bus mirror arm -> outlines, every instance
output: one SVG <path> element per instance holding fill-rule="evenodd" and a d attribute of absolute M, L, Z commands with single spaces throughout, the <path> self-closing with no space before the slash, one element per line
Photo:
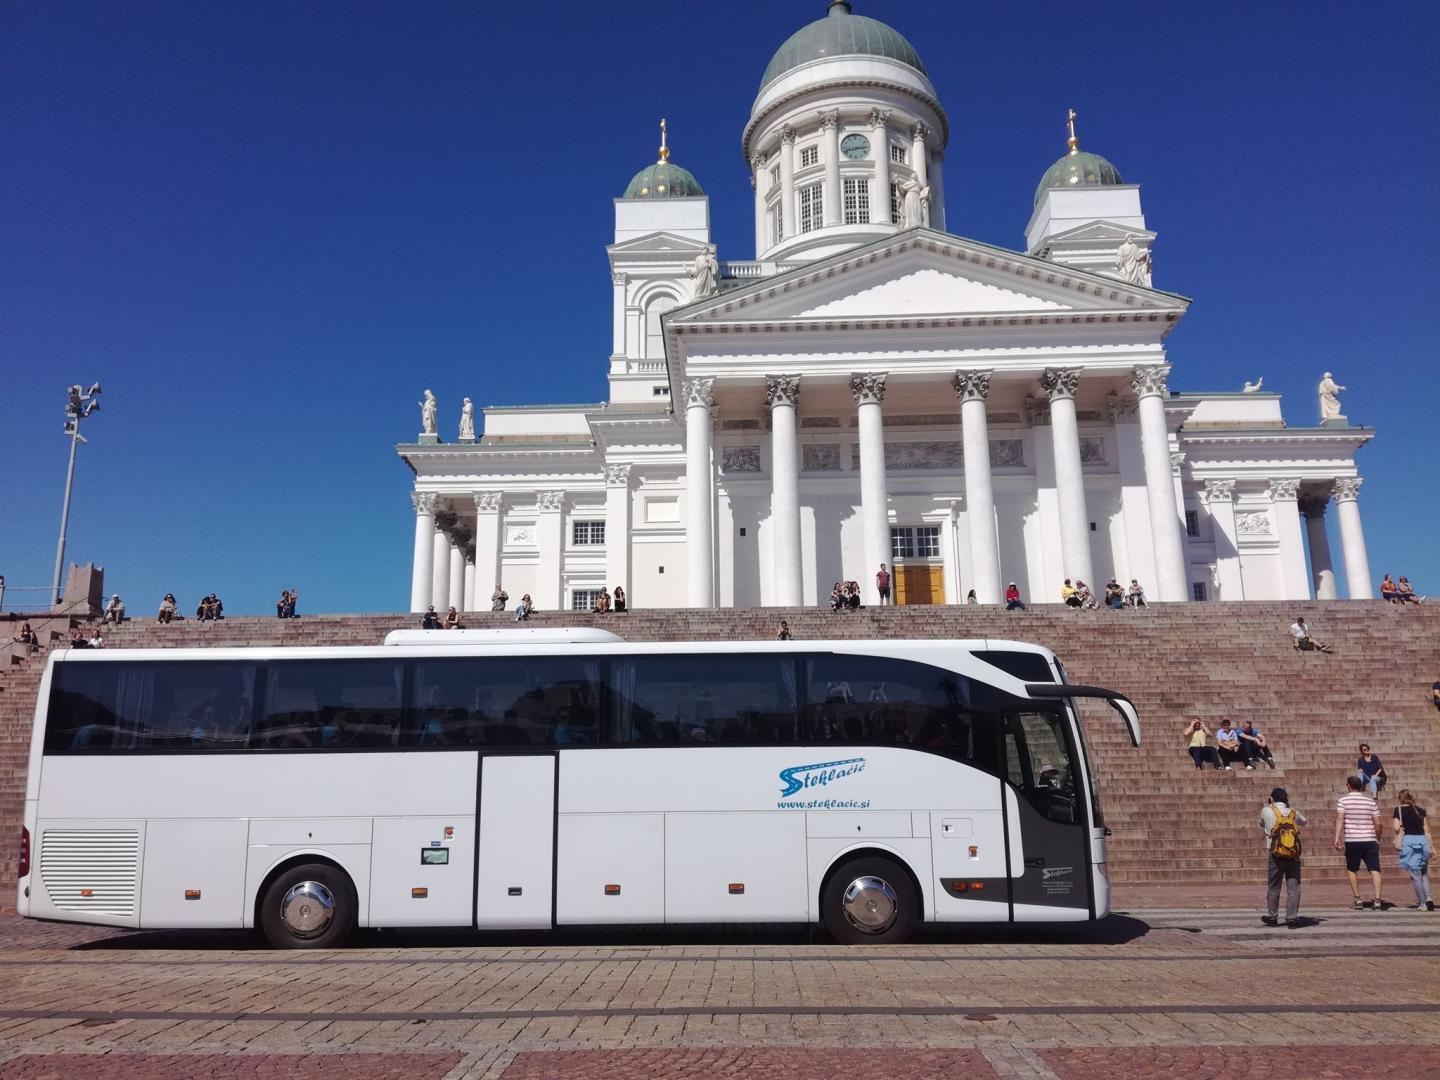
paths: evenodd
<path fill-rule="evenodd" d="M 1120 715 L 1125 724 L 1133 746 L 1140 746 L 1140 725 L 1138 713 L 1133 704 L 1125 695 L 1099 687 L 1075 684 L 1043 683 L 1026 683 L 1025 688 L 1031 698 L 1065 699 L 1092 698 L 1104 700 Z"/>

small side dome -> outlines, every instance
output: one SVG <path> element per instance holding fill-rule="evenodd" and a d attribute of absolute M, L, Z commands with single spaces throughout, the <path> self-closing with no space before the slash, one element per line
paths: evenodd
<path fill-rule="evenodd" d="M 926 69 L 917 52 L 907 39 L 887 24 L 875 19 L 851 14 L 851 5 L 845 0 L 832 0 L 826 16 L 805 26 L 790 36 L 773 55 L 762 77 L 760 88 L 762 92 L 771 83 L 789 71 L 815 60 L 847 56 L 876 56 L 894 60 L 926 75 Z"/>
<path fill-rule="evenodd" d="M 701 196 L 705 194 L 699 183 L 689 171 L 671 162 L 669 157 L 667 120 L 660 121 L 661 143 L 657 162 L 638 172 L 629 183 L 622 197 L 626 199 L 688 197 Z"/>
<path fill-rule="evenodd" d="M 1077 113 L 1072 108 L 1068 114 L 1068 153 L 1047 169 L 1035 191 L 1034 203 L 1038 205 L 1046 190 L 1054 188 L 1122 185 L 1124 181 L 1117 168 L 1107 159 L 1100 155 L 1080 150 L 1074 125 Z"/>

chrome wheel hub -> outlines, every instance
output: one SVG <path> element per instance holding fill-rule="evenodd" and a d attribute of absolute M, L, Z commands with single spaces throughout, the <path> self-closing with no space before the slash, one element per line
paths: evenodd
<path fill-rule="evenodd" d="M 844 892 L 842 905 L 847 921 L 858 931 L 869 934 L 880 934 L 889 929 L 895 922 L 898 915 L 898 898 L 892 886 L 883 879 L 873 876 L 864 876 L 852 880 Z"/>
<path fill-rule="evenodd" d="M 309 939 L 317 937 L 324 933 L 334 919 L 336 905 L 334 896 L 324 884 L 313 881 L 302 881 L 292 886 L 283 897 L 280 907 L 281 920 L 288 932 L 298 938 Z"/>

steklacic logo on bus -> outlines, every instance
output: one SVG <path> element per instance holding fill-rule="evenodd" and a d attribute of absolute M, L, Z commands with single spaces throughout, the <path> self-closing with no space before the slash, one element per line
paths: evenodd
<path fill-rule="evenodd" d="M 824 809 L 848 808 L 863 809 L 868 807 L 870 800 L 818 799 L 787 802 L 783 800 L 802 791 L 825 787 L 859 773 L 865 769 L 866 761 L 863 757 L 793 766 L 780 770 L 778 775 L 784 786 L 780 792 L 781 801 L 777 805 L 783 808 Z"/>

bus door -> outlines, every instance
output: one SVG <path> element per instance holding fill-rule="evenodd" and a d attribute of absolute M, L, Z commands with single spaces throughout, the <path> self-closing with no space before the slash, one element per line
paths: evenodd
<path fill-rule="evenodd" d="M 1020 838 L 1011 837 L 1011 894 L 1015 921 L 1050 921 L 1072 917 L 1078 920 L 1090 918 L 1091 904 L 1090 836 L 1076 752 L 1064 708 L 1043 704 L 1031 710 L 1008 712 L 1004 721 L 1004 738 L 1007 814 L 1012 834 L 1018 824 Z"/>
<path fill-rule="evenodd" d="M 552 926 L 553 856 L 557 757 L 554 753 L 542 754 L 493 754 L 482 756 L 479 781 L 478 865 L 475 913 L 477 927 L 500 929 L 547 929 Z"/>

